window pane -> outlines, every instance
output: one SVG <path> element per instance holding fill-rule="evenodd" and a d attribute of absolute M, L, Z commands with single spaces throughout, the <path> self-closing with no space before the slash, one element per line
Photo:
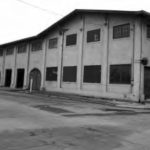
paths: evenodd
<path fill-rule="evenodd" d="M 72 35 L 68 35 L 66 38 L 66 46 L 73 45 L 75 45 L 77 41 L 77 34 L 70 34 Z"/>
<path fill-rule="evenodd" d="M 130 24 L 125 24 L 123 25 L 114 26 L 113 29 L 113 38 L 115 39 L 119 38 L 128 37 L 130 36 Z"/>
<path fill-rule="evenodd" d="M 101 66 L 99 65 L 94 65 L 90 66 L 84 66 L 84 82 L 91 83 L 100 83 L 101 81 Z"/>
<path fill-rule="evenodd" d="M 8 49 L 7 47 L 6 54 L 7 55 L 12 55 L 14 51 L 14 47 L 9 47 Z"/>
<path fill-rule="evenodd" d="M 75 66 L 72 66 L 68 67 L 63 67 L 63 81 L 66 82 L 76 82 L 76 81 L 77 67 Z"/>
<path fill-rule="evenodd" d="M 39 41 L 34 41 L 32 44 L 32 51 L 37 51 L 42 50 L 42 40 L 37 40 Z"/>
<path fill-rule="evenodd" d="M 93 42 L 100 41 L 100 29 L 95 29 L 97 30 L 92 30 L 87 32 L 87 42 Z"/>
<path fill-rule="evenodd" d="M 150 38 L 150 25 L 147 25 L 147 38 Z"/>
<path fill-rule="evenodd" d="M 46 69 L 46 81 L 57 81 L 57 67 L 49 67 L 47 68 Z"/>
<path fill-rule="evenodd" d="M 58 42 L 57 38 L 52 38 L 54 39 L 50 39 L 49 42 L 49 49 L 56 48 L 57 48 L 57 40 Z"/>
<path fill-rule="evenodd" d="M 131 82 L 131 65 L 129 64 L 126 64 L 122 65 L 110 65 L 110 83 L 115 84 L 130 84 Z"/>
<path fill-rule="evenodd" d="M 23 43 L 23 44 L 18 45 L 18 53 L 25 53 L 26 51 L 26 44 Z"/>

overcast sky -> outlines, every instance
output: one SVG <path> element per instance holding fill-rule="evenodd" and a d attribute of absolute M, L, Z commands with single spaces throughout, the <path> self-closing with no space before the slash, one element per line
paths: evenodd
<path fill-rule="evenodd" d="M 33 36 L 44 30 L 44 29 L 48 27 L 55 22 L 75 9 L 99 9 L 132 10 L 145 10 L 150 12 L 150 0 L 0 0 L 0 19 L 1 17 L 0 26 L 0 44 L 31 36 Z"/>

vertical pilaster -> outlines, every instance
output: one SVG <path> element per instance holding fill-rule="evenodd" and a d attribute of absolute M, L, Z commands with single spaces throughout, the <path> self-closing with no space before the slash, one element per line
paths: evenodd
<path fill-rule="evenodd" d="M 14 60 L 13 58 L 14 64 L 12 70 L 12 74 L 11 87 L 14 88 L 15 88 L 16 84 L 17 72 L 16 72 L 17 58 L 17 46 L 15 46 L 14 49 L 14 55 L 13 53 L 14 57 Z"/>
<path fill-rule="evenodd" d="M 102 72 L 101 82 L 103 87 L 103 92 L 107 92 L 108 80 L 108 68 L 109 70 L 108 64 L 109 48 L 109 20 L 107 14 L 105 17 L 105 21 L 102 31 L 103 29 L 103 41 L 104 39 L 103 44 L 104 44 L 103 47 L 103 58 L 102 69 L 101 73 Z"/>
<path fill-rule="evenodd" d="M 79 58 L 77 70 L 77 88 L 80 90 L 82 87 L 83 71 L 83 56 L 84 42 L 84 37 L 85 23 L 85 16 L 81 16 L 81 25 L 80 32 L 78 38 L 78 39 L 80 42 L 79 43 L 79 47 L 78 58 Z"/>
<path fill-rule="evenodd" d="M 6 53 L 6 49 L 4 49 L 3 52 L 3 60 L 2 71 L 1 84 L 3 87 L 5 84 L 5 65 Z"/>
<path fill-rule="evenodd" d="M 46 60 L 47 46 L 47 40 L 46 38 L 43 42 L 43 55 L 41 56 L 43 56 L 42 60 L 43 60 L 41 71 L 42 71 L 41 74 L 41 89 L 42 91 L 45 87 L 45 81 L 46 67 Z"/>

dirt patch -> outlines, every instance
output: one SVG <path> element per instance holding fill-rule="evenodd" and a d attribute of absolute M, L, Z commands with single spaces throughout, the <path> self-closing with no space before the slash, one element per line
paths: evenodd
<path fill-rule="evenodd" d="M 38 108 L 38 109 L 50 112 L 59 113 L 74 113 L 68 110 L 56 107 L 52 107 L 48 105 L 36 105 L 32 107 L 37 108 Z"/>
<path fill-rule="evenodd" d="M 124 137 L 128 135 L 132 132 L 116 127 L 92 126 L 93 127 L 86 126 L 88 127 L 68 128 L 59 128 L 51 129 L 31 130 L 21 130 L 13 132 L 10 132 L 6 131 L 0 134 L 0 149 L 3 150 L 23 150 L 35 148 L 37 150 L 42 150 L 42 147 L 46 147 L 50 149 L 61 150 L 59 149 L 78 150 L 100 150 L 101 148 L 104 150 L 111 150 L 119 147 L 123 145 L 121 144 Z"/>

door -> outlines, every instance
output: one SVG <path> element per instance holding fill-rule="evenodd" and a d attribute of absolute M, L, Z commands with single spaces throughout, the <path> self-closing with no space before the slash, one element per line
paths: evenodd
<path fill-rule="evenodd" d="M 41 74 L 39 70 L 37 69 L 33 69 L 30 73 L 30 82 L 32 78 L 33 81 L 32 86 L 33 91 L 34 90 L 40 90 L 41 82 Z"/>
<path fill-rule="evenodd" d="M 144 90 L 145 98 L 150 98 L 150 67 L 145 67 L 144 70 Z"/>
<path fill-rule="evenodd" d="M 10 87 L 11 83 L 12 70 L 10 69 L 6 69 L 5 76 L 5 87 Z"/>
<path fill-rule="evenodd" d="M 24 69 L 17 69 L 17 78 L 16 87 L 19 88 L 23 88 L 24 80 Z"/>

